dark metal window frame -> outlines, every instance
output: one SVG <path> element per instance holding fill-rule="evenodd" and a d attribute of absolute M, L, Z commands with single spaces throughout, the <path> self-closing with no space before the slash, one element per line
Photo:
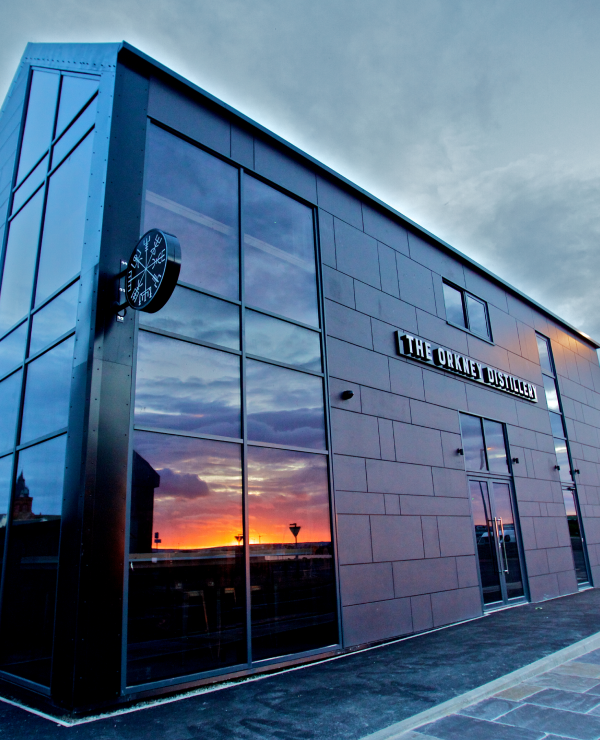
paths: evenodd
<path fill-rule="evenodd" d="M 513 512 L 524 592 L 523 596 L 508 600 L 509 606 L 530 601 L 530 594 L 527 569 L 520 522 L 520 516 L 516 494 L 513 464 L 507 430 L 506 422 L 490 417 L 481 417 L 467 411 L 459 411 L 460 414 L 471 416 L 480 420 L 485 451 L 487 471 L 470 471 L 464 466 L 468 484 L 469 480 L 483 480 L 489 483 L 495 480 L 504 483 L 508 483 L 513 507 Z M 483 422 L 485 420 L 501 423 L 503 432 L 509 473 L 505 474 L 489 472 L 487 447 Z M 489 607 L 484 604 L 480 570 L 478 565 L 477 569 L 482 611 L 488 612 L 507 607 L 503 604 Z M 473 525 L 473 539 L 475 556 L 477 559 L 477 543 Z M 469 506 L 472 525 L 474 520 L 471 499 L 469 491 Z M 461 443 L 462 441 L 462 429 L 461 431 Z"/>
<path fill-rule="evenodd" d="M 579 588 L 586 588 L 593 585 L 591 566 L 587 546 L 587 539 L 585 533 L 584 523 L 581 511 L 577 486 L 575 478 L 575 471 L 566 422 L 558 379 L 558 375 L 552 349 L 551 339 L 536 330 L 536 337 L 539 337 L 545 341 L 548 350 L 548 354 L 552 375 L 542 368 L 540 362 L 540 370 L 543 376 L 549 377 L 554 380 L 563 426 L 565 444 L 570 467 L 571 483 L 560 480 L 561 488 L 567 488 L 572 491 L 583 543 L 583 552 L 588 578 L 587 582 L 578 583 Z M 556 413 L 547 409 L 548 414 Z M 553 442 L 555 438 L 553 433 L 552 435 Z"/>
<path fill-rule="evenodd" d="M 333 494 L 334 486 L 326 346 L 326 333 L 318 217 L 316 205 L 247 168 L 148 115 L 146 134 L 146 152 L 150 127 L 154 125 L 236 168 L 238 172 L 238 216 L 239 300 L 229 298 L 184 282 L 178 285 L 240 307 L 240 351 L 207 342 L 173 334 L 159 329 L 140 326 L 140 317 L 135 315 L 134 346 L 134 358 L 132 372 L 132 398 L 130 420 L 130 441 L 127 489 L 126 538 L 125 542 L 121 672 L 121 695 L 125 696 L 182 684 L 192 684 L 199 680 L 242 672 L 251 674 L 267 666 L 319 655 L 342 649 L 341 600 L 337 551 L 336 517 Z M 129 582 L 129 540 L 133 447 L 133 437 L 136 430 L 228 442 L 240 444 L 242 451 L 242 512 L 244 531 L 249 531 L 248 493 L 248 447 L 263 447 L 324 455 L 328 462 L 329 509 L 332 542 L 337 614 L 338 643 L 311 650 L 254 661 L 251 655 L 251 592 L 249 540 L 244 538 L 244 553 L 246 596 L 246 625 L 247 661 L 242 664 L 141 684 L 127 685 L 128 586 Z M 186 433 L 134 424 L 134 400 L 137 363 L 138 338 L 140 331 L 148 331 L 239 356 L 241 360 L 240 386 L 242 439 L 205 434 Z M 244 278 L 244 181 L 247 174 L 311 209 L 312 217 L 319 328 L 246 304 Z M 250 441 L 247 435 L 246 384 L 246 367 L 248 358 L 316 377 L 322 377 L 326 449 L 314 449 Z M 246 308 L 320 334 L 322 372 L 312 371 L 246 352 L 244 332 Z M 147 169 L 145 165 L 142 192 L 145 192 Z M 141 224 L 145 204 L 142 200 Z"/>
<path fill-rule="evenodd" d="M 488 302 L 462 287 L 443 277 L 443 284 L 447 285 L 460 293 L 462 302 L 463 314 L 465 318 L 466 326 L 462 326 L 453 322 L 446 318 L 446 323 L 451 326 L 466 332 L 471 335 L 494 346 L 491 324 L 489 313 Z M 466 295 L 483 304 L 485 313 L 488 335 L 484 336 L 473 331 L 470 327 L 470 321 L 468 313 L 468 309 L 466 299 Z M 444 297 L 444 307 L 445 305 L 445 295 Z"/>
<path fill-rule="evenodd" d="M 513 508 L 513 512 L 515 527 L 515 534 L 517 542 L 523 587 L 523 595 L 507 599 L 507 602 L 494 602 L 490 605 L 484 604 L 483 589 L 479 565 L 477 561 L 477 571 L 479 586 L 482 611 L 488 613 L 522 603 L 526 603 L 531 600 L 526 562 L 520 522 L 520 518 L 513 475 L 505 476 L 497 474 L 486 474 L 467 471 L 467 487 L 470 481 L 483 481 L 489 485 L 495 481 L 508 484 L 510 497 Z M 469 504 L 472 526 L 475 557 L 478 562 L 477 549 L 477 541 L 475 532 L 473 512 L 470 491 L 469 492 Z"/>

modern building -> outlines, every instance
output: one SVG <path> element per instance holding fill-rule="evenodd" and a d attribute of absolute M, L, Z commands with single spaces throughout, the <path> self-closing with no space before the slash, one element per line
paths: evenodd
<path fill-rule="evenodd" d="M 0 115 L 0 529 L 1 535 L 0 690 L 58 712 L 89 712 L 210 682 L 257 673 L 480 616 L 486 610 L 573 593 L 600 580 L 600 372 L 597 343 L 436 237 L 302 152 L 135 49 L 125 44 L 29 44 Z M 181 250 L 179 281 L 165 307 L 153 312 L 122 308 L 134 280 L 125 267 L 141 236 L 153 228 L 177 237 Z"/>

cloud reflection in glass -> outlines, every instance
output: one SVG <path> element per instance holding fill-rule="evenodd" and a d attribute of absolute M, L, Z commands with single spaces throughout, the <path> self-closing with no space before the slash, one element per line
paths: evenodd
<path fill-rule="evenodd" d="M 146 332 L 139 332 L 135 404 L 135 423 L 147 426 L 196 433 L 204 433 L 235 438 L 240 438 L 240 361 L 239 356 Z"/>

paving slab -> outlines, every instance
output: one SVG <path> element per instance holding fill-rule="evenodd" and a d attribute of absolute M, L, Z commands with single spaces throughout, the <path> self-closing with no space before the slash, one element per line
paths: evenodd
<path fill-rule="evenodd" d="M 358 740 L 394 725 L 548 656 L 600 631 L 600 590 L 594 589 L 571 596 L 496 612 L 480 619 L 295 670 L 277 673 L 261 680 L 241 682 L 218 690 L 66 728 L 10 705 L 0 703 L 0 740 L 146 740 L 153 738 L 172 740 Z M 460 714 L 446 720 L 433 732 L 423 727 L 416 735 L 467 740 L 486 736 L 487 740 L 536 740 L 546 735 L 537 728 L 519 727 Z M 590 697 L 600 684 L 597 679 L 552 673 L 556 680 L 587 682 Z M 537 686 L 537 676 L 534 685 L 526 687 L 524 697 L 549 688 L 564 689 L 560 686 Z M 587 689 L 580 687 L 576 693 L 584 694 Z M 594 722 L 600 719 L 594 715 L 588 716 Z"/>
<path fill-rule="evenodd" d="M 537 705 L 545 706 L 578 712 L 588 712 L 600 705 L 600 696 L 596 696 L 574 692 L 552 689 L 546 689 L 527 698 L 527 703 Z"/>
<path fill-rule="evenodd" d="M 524 704 L 500 718 L 500 723 L 526 729 L 556 733 L 580 740 L 598 740 L 600 736 L 600 717 L 530 704 Z"/>

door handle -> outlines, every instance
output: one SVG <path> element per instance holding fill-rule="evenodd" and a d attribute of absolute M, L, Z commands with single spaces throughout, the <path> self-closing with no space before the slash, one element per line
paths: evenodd
<path fill-rule="evenodd" d="M 502 519 L 500 517 L 496 517 L 495 520 L 497 532 L 501 552 L 503 557 L 504 573 L 509 574 L 508 559 L 506 550 L 506 546 L 504 538 L 504 531 Z"/>

